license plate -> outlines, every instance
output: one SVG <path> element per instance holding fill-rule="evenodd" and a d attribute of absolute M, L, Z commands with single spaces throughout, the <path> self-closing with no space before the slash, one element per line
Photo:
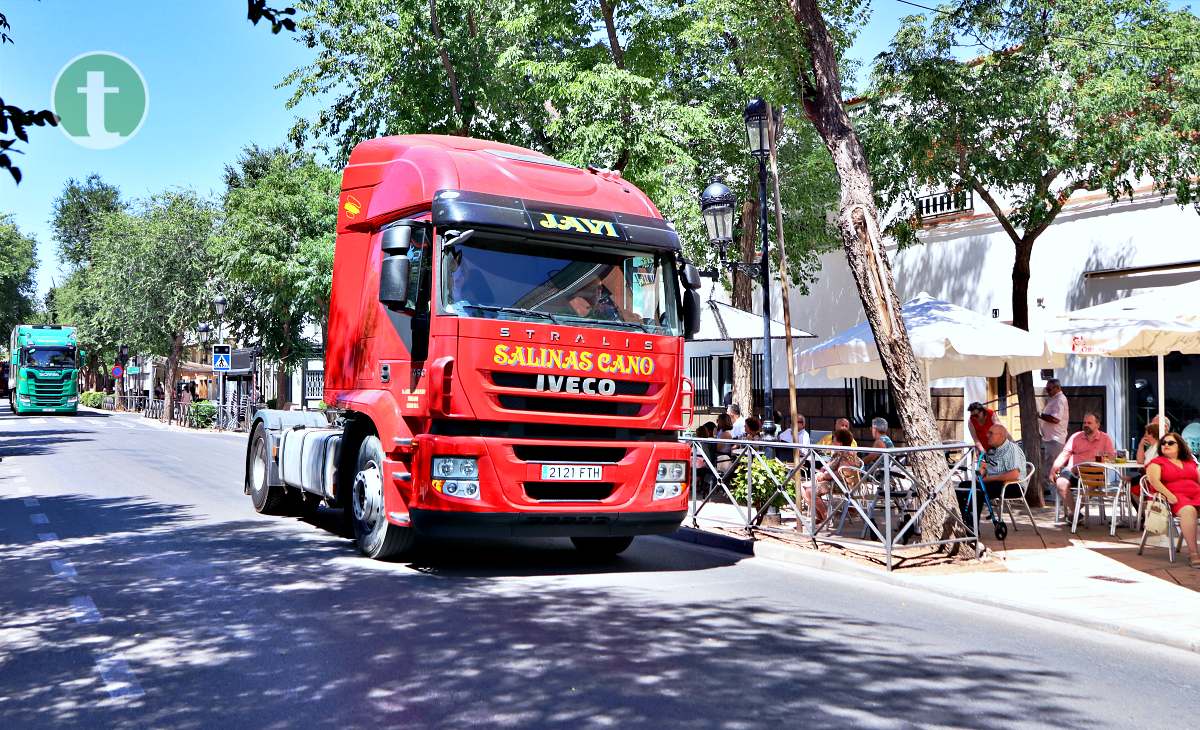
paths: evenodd
<path fill-rule="evenodd" d="M 602 477 L 602 467 L 597 465 L 547 464 L 541 466 L 541 479 L 549 481 L 600 481 Z"/>

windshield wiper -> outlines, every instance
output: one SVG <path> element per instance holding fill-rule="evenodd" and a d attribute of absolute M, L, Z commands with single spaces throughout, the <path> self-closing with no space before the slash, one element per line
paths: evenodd
<path fill-rule="evenodd" d="M 515 314 L 546 319 L 558 325 L 559 320 L 551 313 L 525 308 L 466 303 L 458 306 L 470 309 L 475 309 L 484 311 Z"/>
<path fill-rule="evenodd" d="M 620 320 L 601 320 L 587 317 L 575 316 L 569 316 L 563 315 L 564 320 L 586 323 L 590 325 L 602 327 L 612 326 L 628 328 L 636 328 L 643 332 L 654 332 L 643 323 Z"/>

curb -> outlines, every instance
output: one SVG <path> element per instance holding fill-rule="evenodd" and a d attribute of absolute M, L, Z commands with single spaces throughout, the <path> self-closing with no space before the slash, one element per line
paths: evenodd
<path fill-rule="evenodd" d="M 958 591 L 938 585 L 929 585 L 913 579 L 871 569 L 839 556 L 804 550 L 749 539 L 716 534 L 695 528 L 681 526 L 676 532 L 663 536 L 672 540 L 730 551 L 739 554 L 861 578 L 897 587 L 920 590 L 926 593 L 1066 624 L 1073 626 L 1175 648 L 1194 653 L 1200 653 L 1200 638 L 1191 639 L 1161 631 L 1142 624 L 1129 625 L 1105 620 L 1078 616 L 1040 606 L 1007 601 L 1000 598 L 967 591 Z"/>
<path fill-rule="evenodd" d="M 209 436 L 235 436 L 242 440 L 246 439 L 246 433 L 233 431 L 219 431 L 208 429 L 197 429 L 164 423 L 156 419 L 145 417 L 137 413 L 108 411 L 103 409 L 97 409 L 84 406 L 79 406 L 80 410 L 85 410 L 118 418 L 123 417 L 135 418 L 144 424 L 162 431 Z"/>

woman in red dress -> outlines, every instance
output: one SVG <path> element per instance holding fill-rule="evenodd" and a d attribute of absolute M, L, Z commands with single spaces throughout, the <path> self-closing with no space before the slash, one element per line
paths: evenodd
<path fill-rule="evenodd" d="M 1163 436 L 1159 444 L 1159 454 L 1146 467 L 1147 475 L 1152 486 L 1165 497 L 1175 515 L 1179 518 L 1182 534 L 1190 553 L 1189 566 L 1200 569 L 1200 549 L 1196 545 L 1198 508 L 1200 508 L 1200 470 L 1187 444 L 1178 433 L 1172 432 Z"/>

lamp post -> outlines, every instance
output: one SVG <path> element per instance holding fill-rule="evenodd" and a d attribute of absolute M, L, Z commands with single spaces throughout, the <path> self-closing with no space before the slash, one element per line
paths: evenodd
<path fill-rule="evenodd" d="M 213 308 L 217 316 L 217 328 L 216 341 L 220 344 L 224 344 L 222 325 L 223 316 L 225 312 L 227 304 L 227 300 L 223 295 L 219 294 L 212 299 Z M 220 429 L 221 418 L 220 420 L 221 409 L 224 405 L 224 375 L 222 371 L 217 377 L 218 385 L 218 429 Z"/>
<path fill-rule="evenodd" d="M 771 299 L 769 257 L 767 203 L 767 178 L 766 161 L 770 154 L 769 108 L 764 100 L 756 99 L 747 104 L 744 115 L 749 151 L 758 163 L 758 178 L 760 209 L 759 221 L 762 252 L 758 262 L 728 261 L 728 250 L 733 238 L 733 220 L 736 197 L 719 179 L 714 179 L 700 195 L 701 208 L 710 242 L 716 246 L 722 265 L 735 270 L 751 278 L 759 279 L 762 291 L 764 416 L 763 433 L 769 436 L 774 434 L 772 353 L 770 329 L 771 319 Z"/>

